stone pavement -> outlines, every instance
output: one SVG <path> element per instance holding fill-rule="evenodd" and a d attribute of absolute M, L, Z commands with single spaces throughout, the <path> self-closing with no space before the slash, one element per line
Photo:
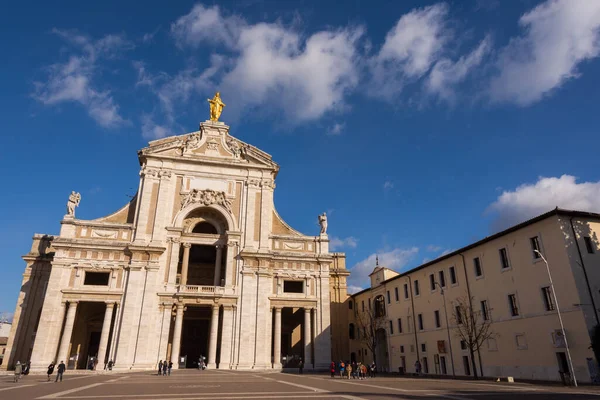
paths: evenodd
<path fill-rule="evenodd" d="M 407 399 L 500 400 L 504 399 L 517 400 L 522 399 L 565 400 L 600 399 L 600 389 L 593 387 L 567 388 L 556 386 L 498 383 L 486 381 L 468 381 L 418 378 L 382 377 L 364 380 L 331 379 L 328 375 L 310 374 L 303 375 L 259 372 L 181 370 L 168 377 L 158 376 L 149 372 L 144 373 L 72 375 L 66 374 L 63 383 L 46 382 L 46 376 L 32 375 L 25 377 L 17 384 L 13 383 L 11 376 L 0 376 L 0 399 L 46 399 L 111 400 L 115 399 L 132 400 L 269 399 L 329 399 L 333 400 L 390 399 Z"/>

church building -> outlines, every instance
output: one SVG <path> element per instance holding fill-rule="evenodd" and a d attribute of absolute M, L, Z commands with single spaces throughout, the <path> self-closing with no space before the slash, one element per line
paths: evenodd
<path fill-rule="evenodd" d="M 278 167 L 270 155 L 230 135 L 228 126 L 218 120 L 220 98 L 211 99 L 211 120 L 201 123 L 198 131 L 153 141 L 138 153 L 140 168 L 139 188 L 135 197 L 121 209 L 107 216 L 92 220 L 76 219 L 75 212 L 80 200 L 84 208 L 86 199 L 73 191 L 58 235 L 35 234 L 30 252 L 24 256 L 26 266 L 2 368 L 12 369 L 17 362 L 31 361 L 33 370 L 44 370 L 51 361 L 64 361 L 71 369 L 82 369 L 94 364 L 100 370 L 111 360 L 116 370 L 154 369 L 160 360 L 171 360 L 174 368 L 195 368 L 201 356 L 206 358 L 208 368 L 229 369 L 278 369 L 297 366 L 301 359 L 306 368 L 326 369 L 332 359 L 339 359 L 331 339 L 337 329 L 335 313 L 346 301 L 346 281 L 345 254 L 329 252 L 326 214 L 319 215 L 320 233 L 311 237 L 298 232 L 285 223 L 275 210 L 273 198 Z M 348 325 L 344 322 L 339 325 L 345 332 Z"/>

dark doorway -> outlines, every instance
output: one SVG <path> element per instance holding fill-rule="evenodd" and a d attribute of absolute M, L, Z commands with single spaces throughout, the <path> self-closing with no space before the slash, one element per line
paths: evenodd
<path fill-rule="evenodd" d="M 567 358 L 565 352 L 558 352 L 556 353 L 559 369 L 559 371 L 565 373 L 569 373 L 570 370 Z"/>
<path fill-rule="evenodd" d="M 465 375 L 471 375 L 470 365 L 469 361 L 469 357 L 467 356 L 463 356 L 463 360 Z"/>
<path fill-rule="evenodd" d="M 90 336 L 88 349 L 87 353 L 87 357 L 97 357 L 98 353 L 101 334 L 101 332 L 91 332 Z"/>
<path fill-rule="evenodd" d="M 180 353 L 181 357 L 187 356 L 186 368 L 197 368 L 200 355 L 208 358 L 208 346 L 210 331 L 211 308 L 207 307 L 188 307 L 184 315 L 182 330 L 181 344 Z"/>

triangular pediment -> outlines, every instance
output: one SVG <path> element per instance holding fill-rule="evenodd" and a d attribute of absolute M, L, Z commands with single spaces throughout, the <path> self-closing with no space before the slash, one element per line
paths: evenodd
<path fill-rule="evenodd" d="M 149 146 L 139 151 L 139 157 L 146 157 L 150 156 L 162 158 L 171 158 L 195 160 L 199 161 L 222 162 L 228 164 L 238 164 L 278 170 L 279 166 L 274 162 L 269 154 L 230 135 L 228 126 L 218 122 L 203 122 L 198 131 L 182 135 L 169 137 L 149 142 Z"/>

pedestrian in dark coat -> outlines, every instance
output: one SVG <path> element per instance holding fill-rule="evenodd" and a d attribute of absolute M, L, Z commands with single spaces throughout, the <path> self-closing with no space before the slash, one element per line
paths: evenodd
<path fill-rule="evenodd" d="M 162 375 L 163 363 L 162 359 L 161 361 L 160 359 L 158 366 L 158 376 Z M 166 364 L 166 361 L 165 362 Z"/>
<path fill-rule="evenodd" d="M 60 382 L 62 382 L 63 376 L 64 371 L 65 373 L 66 367 L 66 366 L 63 361 L 61 361 L 57 369 L 57 376 L 55 380 L 55 383 L 59 381 L 60 378 Z"/>
<path fill-rule="evenodd" d="M 50 377 L 53 373 L 55 366 L 54 362 L 51 362 L 49 366 L 48 365 L 47 375 L 48 381 L 50 381 Z"/>

